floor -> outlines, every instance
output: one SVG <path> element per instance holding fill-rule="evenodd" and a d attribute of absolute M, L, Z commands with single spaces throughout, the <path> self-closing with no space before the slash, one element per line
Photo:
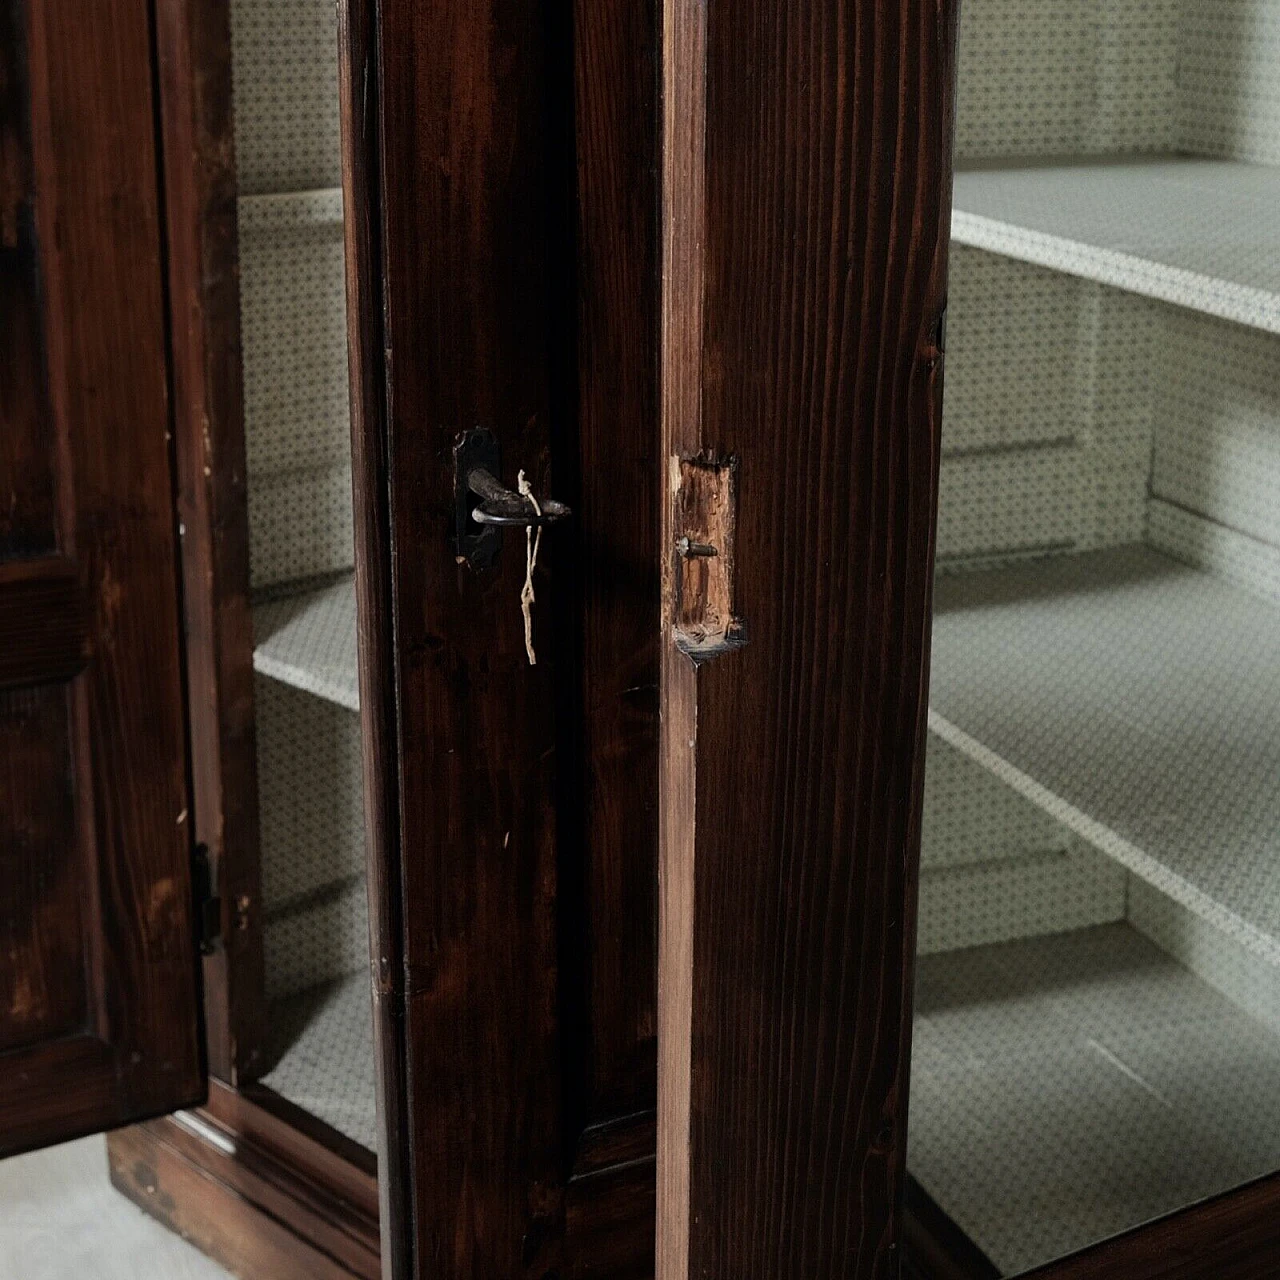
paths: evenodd
<path fill-rule="evenodd" d="M 229 1274 L 149 1217 L 112 1188 L 108 1180 L 105 1143 L 99 1136 L 0 1161 L 0 1280 L 226 1280 Z"/>

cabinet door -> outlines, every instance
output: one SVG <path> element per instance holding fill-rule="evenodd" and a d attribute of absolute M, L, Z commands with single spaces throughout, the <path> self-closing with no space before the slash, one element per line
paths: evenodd
<path fill-rule="evenodd" d="M 342 48 L 362 682 L 382 1124 L 380 1166 L 387 1276 L 652 1277 L 655 1191 L 661 1177 L 663 1275 L 807 1277 L 889 1275 L 902 1173 L 913 897 L 910 848 L 918 833 L 949 181 L 952 6 L 777 0 L 749 4 L 429 0 L 415 5 L 343 0 Z M 510 489 L 523 471 L 540 503 L 567 502 L 573 515 L 532 537 L 519 520 L 499 538 L 469 514 L 485 497 L 458 485 L 477 456 Z M 657 1169 L 658 810 L 665 814 L 661 1176 Z M 663 132 L 654 99 L 665 81 Z"/>
<path fill-rule="evenodd" d="M 182 694 L 148 5 L 140 0 L 96 0 L 70 7 L 47 0 L 28 0 L 0 8 L 0 749 L 0 1153 L 16 1151 L 163 1112 L 198 1100 L 202 1092 Z"/>
<path fill-rule="evenodd" d="M 662 451 L 671 478 L 664 500 L 658 1279 L 817 1280 L 897 1276 L 911 1018 L 916 864 L 919 847 L 949 224 L 955 6 L 891 0 L 664 0 Z"/>
<path fill-rule="evenodd" d="M 387 1276 L 643 1275 L 652 1268 L 655 1075 L 658 620 L 657 295 L 655 12 L 645 0 L 546 6 L 532 0 L 377 5 L 352 0 L 341 7 L 362 686 L 383 1141 L 380 1163 Z M 529 545 L 522 525 L 495 536 L 492 562 L 472 521 L 457 540 L 459 444 L 488 450 L 488 468 L 513 490 L 522 470 L 539 499 L 566 502 L 573 516 L 541 531 L 527 646 L 521 601 Z"/>

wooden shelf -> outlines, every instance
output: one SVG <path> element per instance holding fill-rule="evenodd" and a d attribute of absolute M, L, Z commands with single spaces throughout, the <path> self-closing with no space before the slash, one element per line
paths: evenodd
<path fill-rule="evenodd" d="M 1233 162 L 1166 159 L 1120 163 L 1102 162 L 976 170 L 956 174 L 952 234 L 954 241 L 1274 333 L 1280 333 L 1280 169 Z"/>
<path fill-rule="evenodd" d="M 1099 849 L 1269 962 L 1280 964 L 1280 613 L 1272 604 L 1140 545 L 1023 563 L 1013 568 L 942 576 L 936 594 L 929 729 Z"/>
<path fill-rule="evenodd" d="M 241 233 L 249 233 L 307 226 L 332 226 L 341 228 L 343 221 L 343 194 L 341 188 L 322 188 L 296 192 L 241 195 L 237 203 L 239 229 Z"/>
<path fill-rule="evenodd" d="M 363 971 L 271 1004 L 272 1066 L 262 1082 L 290 1101 L 371 1151 L 377 1146 L 372 1007 L 369 975 Z"/>
<path fill-rule="evenodd" d="M 353 711 L 359 711 L 355 597 L 353 576 L 347 576 L 323 588 L 266 602 L 254 608 L 254 668 L 259 673 L 338 704 Z"/>
<path fill-rule="evenodd" d="M 918 973 L 911 1087 L 910 1172 L 952 1220 L 1007 1275 L 1017 1275 L 1108 1236 L 1240 1185 L 1280 1167 L 1280 1038 L 1177 963 L 1130 926 L 1123 923 L 920 958 Z"/>

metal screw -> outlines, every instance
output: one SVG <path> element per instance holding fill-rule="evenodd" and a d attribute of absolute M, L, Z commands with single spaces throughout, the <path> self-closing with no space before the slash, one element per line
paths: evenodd
<path fill-rule="evenodd" d="M 718 555 L 717 549 L 712 545 L 693 542 L 686 536 L 681 536 L 676 543 L 676 548 L 679 554 L 685 558 L 704 557 L 714 557 Z"/>

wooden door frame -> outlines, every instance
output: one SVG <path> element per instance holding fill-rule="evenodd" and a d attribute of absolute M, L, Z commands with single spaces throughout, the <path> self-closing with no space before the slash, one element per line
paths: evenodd
<path fill-rule="evenodd" d="M 664 0 L 662 456 L 671 469 L 663 538 L 664 598 L 657 1276 L 784 1280 L 897 1275 L 904 1162 L 948 249 L 956 4 L 893 0 L 757 0 L 735 5 Z M 682 536 L 718 547 L 718 559 L 685 559 L 676 549 Z"/>
<path fill-rule="evenodd" d="M 652 0 L 444 2 L 402 9 L 349 0 L 339 8 L 363 711 L 377 1031 L 386 1146 L 380 1151 L 386 1275 L 645 1276 L 652 1273 L 656 817 L 611 804 L 610 787 L 657 773 L 656 371 L 656 120 Z M 453 439 L 478 424 L 503 437 L 508 484 L 519 466 L 575 509 L 575 525 L 548 549 L 536 607 L 538 668 L 527 667 L 516 612 L 524 549 L 509 542 L 496 577 L 460 576 L 448 544 Z M 514 817 L 509 823 L 473 807 L 481 791 Z M 438 742 L 423 732 L 422 704 L 431 703 Z M 487 727 L 482 741 L 468 734 L 468 717 Z"/>
<path fill-rule="evenodd" d="M 230 9 L 222 0 L 154 0 L 154 19 L 166 233 L 166 275 L 171 323 L 170 354 L 178 517 L 182 528 L 181 555 L 194 842 L 206 852 L 220 911 L 220 938 L 201 959 L 209 1074 L 232 1085 L 256 1079 L 266 1068 L 264 1045 L 266 1023 L 245 425 L 241 345 L 236 161 L 233 111 Z"/>

